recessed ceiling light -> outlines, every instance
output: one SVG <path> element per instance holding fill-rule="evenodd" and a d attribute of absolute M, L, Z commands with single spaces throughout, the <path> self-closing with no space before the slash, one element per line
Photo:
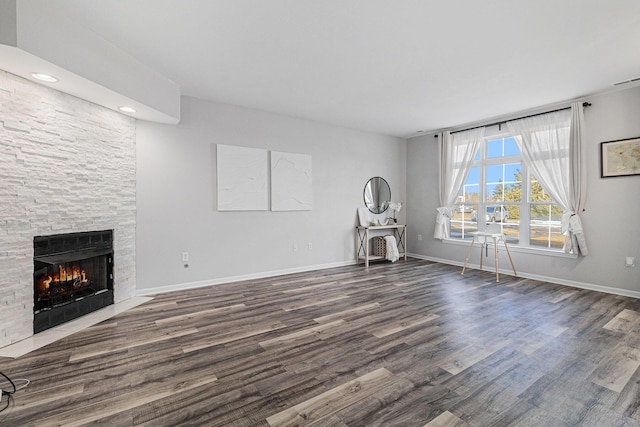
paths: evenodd
<path fill-rule="evenodd" d="M 134 108 L 126 106 L 123 106 L 119 107 L 119 110 L 126 113 L 134 113 L 137 111 Z"/>
<path fill-rule="evenodd" d="M 30 74 L 38 80 L 46 82 L 53 83 L 58 82 L 57 78 L 48 74 L 42 73 L 34 73 L 36 72 Z"/>

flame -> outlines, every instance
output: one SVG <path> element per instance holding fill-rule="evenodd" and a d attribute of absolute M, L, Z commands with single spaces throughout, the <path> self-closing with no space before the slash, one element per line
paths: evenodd
<path fill-rule="evenodd" d="M 50 275 L 46 274 L 42 276 L 41 276 L 37 286 L 38 292 L 40 294 L 48 294 L 49 292 L 50 285 L 53 280 L 53 279 Z"/>
<path fill-rule="evenodd" d="M 42 283 L 45 288 L 49 288 L 51 281 L 53 280 L 51 276 L 47 275 L 43 278 Z"/>
<path fill-rule="evenodd" d="M 51 295 L 52 291 L 52 285 L 62 284 L 67 283 L 67 286 L 71 286 L 77 288 L 84 286 L 89 282 L 85 271 L 76 265 L 68 266 L 58 265 L 52 275 L 46 273 L 40 276 L 37 280 L 37 286 L 36 286 L 38 293 L 41 297 L 45 297 Z M 53 292 L 56 293 L 56 289 L 54 287 Z"/>

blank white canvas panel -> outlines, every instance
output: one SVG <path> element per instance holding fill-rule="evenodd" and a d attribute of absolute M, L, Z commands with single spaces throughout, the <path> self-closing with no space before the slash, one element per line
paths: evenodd
<path fill-rule="evenodd" d="M 303 154 L 289 153 L 271 151 L 271 211 L 299 211 L 312 210 L 313 201 L 312 186 L 312 156 Z"/>
<path fill-rule="evenodd" d="M 217 205 L 219 211 L 257 211 L 268 210 L 268 150 L 217 144 Z"/>

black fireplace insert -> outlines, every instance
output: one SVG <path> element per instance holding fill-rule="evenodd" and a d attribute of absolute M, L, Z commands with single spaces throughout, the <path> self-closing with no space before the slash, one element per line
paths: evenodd
<path fill-rule="evenodd" d="M 69 321 L 109 305 L 114 302 L 113 285 L 113 230 L 85 232 L 34 237 L 34 334 Z"/>

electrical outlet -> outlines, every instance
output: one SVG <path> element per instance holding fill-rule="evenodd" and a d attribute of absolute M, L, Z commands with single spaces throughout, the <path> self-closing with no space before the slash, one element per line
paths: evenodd
<path fill-rule="evenodd" d="M 418 236 L 418 241 L 422 241 L 422 236 L 420 233 Z"/>
<path fill-rule="evenodd" d="M 635 257 L 626 257 L 625 262 L 625 266 L 628 267 L 635 267 Z"/>
<path fill-rule="evenodd" d="M 308 250 L 312 250 L 313 248 L 313 246 L 311 242 L 309 243 L 308 244 Z"/>
<path fill-rule="evenodd" d="M 182 255 L 182 261 L 184 262 L 188 262 L 189 260 L 189 253 L 187 252 L 183 252 Z"/>

